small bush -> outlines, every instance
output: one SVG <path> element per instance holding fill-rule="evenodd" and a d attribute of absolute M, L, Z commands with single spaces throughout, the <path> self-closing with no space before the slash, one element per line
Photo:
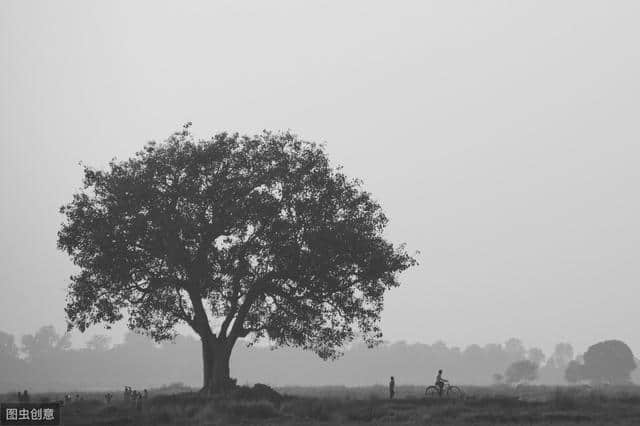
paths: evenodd
<path fill-rule="evenodd" d="M 283 398 L 279 393 L 267 385 L 261 384 L 255 384 L 253 387 L 243 386 L 236 388 L 232 394 L 232 398 L 247 400 L 265 400 L 279 406 Z"/>

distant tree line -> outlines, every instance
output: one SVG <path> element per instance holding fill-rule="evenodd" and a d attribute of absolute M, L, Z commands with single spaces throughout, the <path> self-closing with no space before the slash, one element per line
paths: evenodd
<path fill-rule="evenodd" d="M 341 385 L 364 386 L 385 383 L 389 376 L 394 376 L 398 384 L 424 385 L 432 383 L 438 369 L 443 369 L 447 378 L 458 384 L 488 385 L 498 383 L 515 384 L 528 382 L 557 385 L 582 382 L 595 383 L 623 383 L 631 379 L 640 382 L 639 369 L 628 346 L 618 341 L 602 342 L 594 345 L 584 354 L 576 357 L 570 343 L 559 343 L 548 357 L 540 348 L 526 348 L 520 340 L 513 338 L 501 344 L 471 345 L 463 349 L 449 346 L 442 342 L 431 344 L 386 343 L 369 350 L 364 343 L 351 345 L 340 359 L 332 362 L 319 360 L 312 352 L 288 348 L 270 349 L 266 347 L 236 345 L 230 373 L 241 384 L 261 382 L 276 386 L 296 385 L 309 386 Z M 72 348 L 69 334 L 58 334 L 52 325 L 41 328 L 32 335 L 24 335 L 18 343 L 13 335 L 0 331 L 0 392 L 13 392 L 24 388 L 31 391 L 120 389 L 127 385 L 145 389 L 180 382 L 197 388 L 202 380 L 202 363 L 199 340 L 188 336 L 178 336 L 174 342 L 158 344 L 140 334 L 128 333 L 122 343 L 113 345 L 107 336 L 94 335 L 83 348 Z"/>

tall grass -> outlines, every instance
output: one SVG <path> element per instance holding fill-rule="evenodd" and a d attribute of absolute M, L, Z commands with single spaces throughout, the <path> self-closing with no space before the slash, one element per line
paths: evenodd
<path fill-rule="evenodd" d="M 284 424 L 290 425 L 351 424 L 429 424 L 433 425 L 482 424 L 513 424 L 518 425 L 545 424 L 572 425 L 577 423 L 585 425 L 619 424 L 623 425 L 640 424 L 640 387 L 553 387 L 531 386 L 518 388 L 465 388 L 469 395 L 465 400 L 438 399 L 426 401 L 422 396 L 413 396 L 408 392 L 391 402 L 376 390 L 364 388 L 348 394 L 343 388 L 333 396 L 324 389 L 319 390 L 325 397 L 286 395 L 275 401 L 250 392 L 241 392 L 223 397 L 209 398 L 193 392 L 174 395 L 152 395 L 151 399 L 144 401 L 140 410 L 116 397 L 112 405 L 107 406 L 98 394 L 84 394 L 81 401 L 74 401 L 64 407 L 65 425 L 111 424 L 174 426 L 179 425 Z M 48 397 L 55 401 L 54 395 L 34 395 L 33 399 Z M 304 389 L 308 395 L 314 389 Z"/>

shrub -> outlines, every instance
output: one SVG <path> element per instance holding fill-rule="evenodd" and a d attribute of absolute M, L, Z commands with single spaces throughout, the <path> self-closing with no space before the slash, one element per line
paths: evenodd
<path fill-rule="evenodd" d="M 252 400 L 265 400 L 279 406 L 283 398 L 279 393 L 267 385 L 261 384 L 255 384 L 252 388 L 245 386 L 237 387 L 231 396 L 237 399 Z"/>

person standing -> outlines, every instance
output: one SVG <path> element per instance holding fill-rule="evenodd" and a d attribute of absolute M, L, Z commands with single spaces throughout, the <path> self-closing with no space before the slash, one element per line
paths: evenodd
<path fill-rule="evenodd" d="M 134 391 L 135 408 L 138 410 L 141 410 L 142 406 L 142 395 L 140 392 L 136 391 Z"/>
<path fill-rule="evenodd" d="M 389 398 L 391 401 L 394 397 L 395 393 L 395 381 L 393 376 L 391 376 L 389 384 Z"/>

